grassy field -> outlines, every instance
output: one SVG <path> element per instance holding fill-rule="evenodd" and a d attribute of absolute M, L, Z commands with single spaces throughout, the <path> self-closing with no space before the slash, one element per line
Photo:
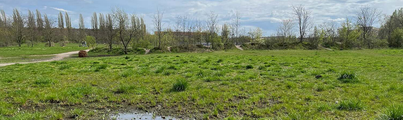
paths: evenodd
<path fill-rule="evenodd" d="M 210 53 L 151 54 L 147 55 L 87 58 L 82 59 L 76 58 L 55 62 L 8 66 L 0 68 L 0 119 L 95 119 L 108 118 L 108 114 L 129 110 L 155 111 L 160 114 L 185 118 L 208 119 L 254 119 L 258 118 L 269 119 L 388 119 L 392 118 L 400 119 L 403 114 L 403 50 L 370 50 L 348 51 L 318 51 L 288 50 L 274 51 L 222 51 Z"/>
<path fill-rule="evenodd" d="M 89 49 L 87 48 L 81 47 L 80 48 L 78 44 L 68 44 L 64 47 L 61 47 L 57 45 L 53 47 L 44 47 L 44 45 L 38 44 L 33 47 L 28 47 L 27 45 L 23 45 L 22 47 L 15 46 L 11 47 L 0 47 L 0 63 L 22 62 L 36 61 L 39 60 L 49 59 L 53 57 L 52 54 L 62 53 L 66 52 L 82 50 Z"/>

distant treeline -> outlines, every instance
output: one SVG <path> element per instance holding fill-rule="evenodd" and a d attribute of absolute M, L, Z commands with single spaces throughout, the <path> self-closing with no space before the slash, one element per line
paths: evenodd
<path fill-rule="evenodd" d="M 16 9 L 13 10 L 12 16 L 7 16 L 3 10 L 0 10 L 0 47 L 11 46 L 26 44 L 30 46 L 45 42 L 47 46 L 51 47 L 56 43 L 63 45 L 70 42 L 79 43 L 85 41 L 92 47 L 96 47 L 96 44 L 107 44 L 109 50 L 111 50 L 117 45 L 121 46 L 123 52 L 127 54 L 128 49 L 134 49 L 143 48 L 159 50 L 165 51 L 169 48 L 182 49 L 178 51 L 190 51 L 194 48 L 202 48 L 218 50 L 227 49 L 232 49 L 237 45 L 241 45 L 246 49 L 318 49 L 322 48 L 349 49 L 360 49 L 365 48 L 369 49 L 378 48 L 401 48 L 403 44 L 403 9 L 398 9 L 391 15 L 383 18 L 385 19 L 380 21 L 381 13 L 377 9 L 366 7 L 360 8 L 356 15 L 355 22 L 348 19 L 339 26 L 334 22 L 328 22 L 315 26 L 312 22 L 313 20 L 311 12 L 306 9 L 302 6 L 294 6 L 292 9 L 294 14 L 293 18 L 283 20 L 281 24 L 278 26 L 277 33 L 267 37 L 262 37 L 262 30 L 259 28 L 246 32 L 245 28 L 241 29 L 240 26 L 241 15 L 237 12 L 231 23 L 227 23 L 222 25 L 218 25 L 218 15 L 212 12 L 208 16 L 206 20 L 191 19 L 186 16 L 178 16 L 173 28 L 163 29 L 163 12 L 157 11 L 153 18 L 154 29 L 154 33 L 147 32 L 147 27 L 143 19 L 135 15 L 130 15 L 118 8 L 114 9 L 108 14 L 94 13 L 92 16 L 90 29 L 85 27 L 83 17 L 80 13 L 79 20 L 79 28 L 72 28 L 70 14 L 60 12 L 57 20 L 50 20 L 47 15 L 43 15 L 37 10 L 34 12 L 29 10 L 27 15 L 23 15 Z M 373 27 L 373 25 L 383 20 L 380 28 Z"/>

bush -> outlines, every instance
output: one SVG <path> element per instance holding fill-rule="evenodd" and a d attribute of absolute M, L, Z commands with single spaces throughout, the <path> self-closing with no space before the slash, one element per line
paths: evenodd
<path fill-rule="evenodd" d="M 389 107 L 386 111 L 384 115 L 381 116 L 381 120 L 403 120 L 403 105 L 397 105 L 399 106 L 392 105 L 394 106 Z"/>
<path fill-rule="evenodd" d="M 344 102 L 343 100 L 337 108 L 340 110 L 345 110 L 354 111 L 361 110 L 363 107 L 362 103 L 360 102 L 362 101 L 356 100 L 345 100 Z"/>
<path fill-rule="evenodd" d="M 343 82 L 344 83 L 354 83 L 359 82 L 357 78 L 356 77 L 355 73 L 349 72 L 343 72 L 338 79 L 339 80 Z"/>
<path fill-rule="evenodd" d="M 194 45 L 181 45 L 179 46 L 174 46 L 170 48 L 170 51 L 176 53 L 187 52 L 191 52 L 196 51 L 196 50 L 198 47 Z"/>
<path fill-rule="evenodd" d="M 177 83 L 174 83 L 172 90 L 173 91 L 177 92 L 184 91 L 185 91 L 188 86 L 188 82 L 186 80 L 182 79 L 179 79 L 175 82 Z"/>
<path fill-rule="evenodd" d="M 91 36 L 86 36 L 86 42 L 87 42 L 89 47 L 94 48 L 97 46 L 97 45 L 95 37 Z"/>
<path fill-rule="evenodd" d="M 124 54 L 124 49 L 120 48 L 114 48 L 111 50 L 108 49 L 110 48 L 101 48 L 99 47 L 97 48 L 92 49 L 88 52 L 91 53 L 95 53 L 102 54 L 111 55 L 109 54 L 116 55 L 124 55 L 125 53 Z M 132 49 L 127 49 L 128 54 L 145 54 L 145 50 L 142 48 L 136 48 Z"/>
<path fill-rule="evenodd" d="M 398 29 L 394 30 L 391 36 L 391 39 L 389 39 L 389 47 L 397 48 L 401 48 L 403 45 L 403 29 Z"/>

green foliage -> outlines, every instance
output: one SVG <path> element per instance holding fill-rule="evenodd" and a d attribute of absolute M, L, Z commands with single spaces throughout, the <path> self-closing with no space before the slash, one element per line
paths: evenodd
<path fill-rule="evenodd" d="M 129 85 L 122 85 L 118 87 L 115 91 L 115 93 L 119 94 L 124 93 L 128 93 L 129 91 L 134 89 L 136 87 Z"/>
<path fill-rule="evenodd" d="M 102 70 L 107 68 L 109 66 L 106 64 L 99 64 L 101 65 L 96 65 L 95 68 L 95 70 L 93 71 L 98 72 Z"/>
<path fill-rule="evenodd" d="M 213 40 L 212 47 L 214 50 L 220 50 L 224 49 L 224 44 L 221 39 L 221 38 L 217 36 L 218 37 L 213 37 L 212 40 Z"/>
<path fill-rule="evenodd" d="M 346 49 L 352 49 L 352 48 L 360 46 L 363 43 L 360 43 L 359 38 L 362 33 L 362 31 L 357 27 L 359 26 L 353 26 L 350 20 L 348 18 L 342 25 L 341 31 L 340 29 L 339 31 L 339 37 L 341 40 L 341 44 L 342 42 L 341 48 Z"/>
<path fill-rule="evenodd" d="M 176 80 L 177 81 L 173 84 L 172 91 L 178 92 L 183 91 L 185 91 L 186 90 L 188 86 L 188 82 L 184 79 L 180 79 Z"/>
<path fill-rule="evenodd" d="M 387 108 L 386 112 L 382 115 L 380 117 L 381 120 L 403 120 L 403 106 L 401 105 L 394 105 L 392 106 L 388 108 Z"/>
<path fill-rule="evenodd" d="M 395 48 L 399 48 L 403 47 L 403 28 L 399 29 L 396 29 L 392 32 L 391 37 L 389 40 L 389 46 Z"/>
<path fill-rule="evenodd" d="M 95 38 L 96 37 L 90 36 L 86 36 L 86 40 L 85 41 L 87 42 L 88 46 L 92 48 L 96 48 L 97 44 L 97 42 Z"/>
<path fill-rule="evenodd" d="M 39 79 L 38 77 L 36 81 L 34 81 L 35 86 L 36 85 L 41 86 L 51 86 L 49 85 L 53 83 L 53 80 L 49 78 L 43 77 L 39 77 Z"/>
<path fill-rule="evenodd" d="M 353 99 L 351 100 L 347 100 L 341 101 L 338 107 L 336 107 L 340 110 L 344 110 L 355 111 L 363 109 L 363 103 L 362 105 L 361 101 Z"/>

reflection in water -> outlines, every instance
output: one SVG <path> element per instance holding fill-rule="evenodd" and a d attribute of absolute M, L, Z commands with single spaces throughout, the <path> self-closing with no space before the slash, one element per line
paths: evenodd
<path fill-rule="evenodd" d="M 168 116 L 157 116 L 152 113 L 139 113 L 133 112 L 135 113 L 119 113 L 111 116 L 112 119 L 121 120 L 176 120 L 178 119 Z"/>

